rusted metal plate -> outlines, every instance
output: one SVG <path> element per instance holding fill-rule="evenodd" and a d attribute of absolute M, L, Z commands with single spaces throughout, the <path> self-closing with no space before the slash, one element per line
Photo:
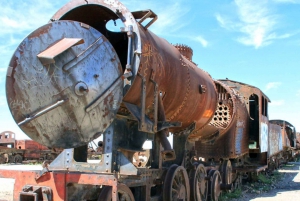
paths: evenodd
<path fill-rule="evenodd" d="M 11 112 L 15 120 L 26 134 L 34 140 L 49 147 L 59 147 L 64 148 L 77 147 L 85 144 L 100 135 L 110 124 L 113 120 L 121 102 L 122 96 L 122 81 L 120 77 L 122 74 L 122 70 L 120 62 L 114 49 L 104 36 L 99 32 L 92 28 L 87 29 L 82 23 L 71 21 L 61 21 L 48 24 L 38 29 L 29 35 L 19 46 L 12 58 L 10 64 L 13 69 L 12 75 L 6 79 L 7 99 Z M 64 38 L 83 39 L 85 43 L 69 48 L 54 58 L 55 63 L 43 65 L 37 57 L 38 54 L 61 41 Z M 66 49 L 68 45 L 64 44 L 62 50 Z"/>
<path fill-rule="evenodd" d="M 201 128 L 209 122 L 213 115 L 217 104 L 217 96 L 215 86 L 212 79 L 209 74 L 199 68 L 193 63 L 180 54 L 178 50 L 166 41 L 156 36 L 149 31 L 146 31 L 140 28 L 142 48 L 141 63 L 138 70 L 138 74 L 132 84 L 131 87 L 124 98 L 124 101 L 138 106 L 140 102 L 140 95 L 142 84 L 142 80 L 146 79 L 146 112 L 150 115 L 153 99 L 153 95 L 154 83 L 158 84 L 158 89 L 161 95 L 163 95 L 163 103 L 167 121 L 182 122 L 182 127 L 168 129 L 172 132 L 176 132 L 182 130 L 195 122 L 196 124 L 196 130 Z M 199 89 L 201 85 L 206 89 L 201 93 Z"/>
<path fill-rule="evenodd" d="M 290 123 L 284 120 L 276 119 L 278 120 L 270 120 L 270 123 L 275 124 L 281 126 L 282 130 L 281 130 L 283 142 L 283 146 L 292 148 L 296 148 L 297 144 L 297 136 L 295 127 Z"/>
<path fill-rule="evenodd" d="M 260 123 L 260 139 L 259 137 L 260 151 L 262 152 L 266 152 L 268 151 L 269 139 L 269 128 L 267 120 L 267 117 L 262 116 L 261 118 L 264 119 L 265 117 L 265 120 L 261 122 Z"/>
<path fill-rule="evenodd" d="M 249 140 L 255 143 L 256 147 L 252 149 L 257 149 L 261 152 L 268 152 L 268 132 L 269 128 L 268 127 L 269 121 L 266 113 L 267 111 L 267 103 L 270 102 L 269 98 L 259 89 L 256 87 L 239 82 L 226 79 L 227 80 L 219 80 L 240 93 L 239 95 L 246 106 L 250 116 L 249 129 Z"/>
<path fill-rule="evenodd" d="M 10 182 L 8 188 L 0 188 L 0 195 L 5 194 L 8 196 L 8 200 L 15 201 L 19 201 L 19 193 L 23 191 L 23 187 L 26 185 L 39 186 L 46 186 L 52 189 L 52 200 L 57 201 L 61 201 L 68 200 L 68 188 L 72 187 L 72 183 L 78 184 L 91 185 L 88 187 L 92 188 L 96 185 L 100 186 L 103 185 L 112 186 L 116 193 L 117 184 L 118 180 L 115 175 L 93 174 L 76 173 L 56 172 L 49 172 L 45 173 L 42 177 L 37 180 L 36 181 L 37 171 L 29 171 L 7 170 L 0 170 L 0 184 L 4 181 Z M 85 200 L 80 197 L 77 197 L 78 200 Z M 113 196 L 113 200 L 117 201 L 115 196 Z"/>
<path fill-rule="evenodd" d="M 15 146 L 17 149 L 21 149 L 36 150 L 49 150 L 49 148 L 38 143 L 32 140 L 16 140 Z"/>
<path fill-rule="evenodd" d="M 14 146 L 15 142 L 15 133 L 11 131 L 4 131 L 0 133 L 0 146 L 6 146 L 6 144 L 13 144 Z"/>
<path fill-rule="evenodd" d="M 207 126 L 202 130 L 207 130 L 206 127 L 211 126 L 215 126 L 218 130 L 218 135 L 213 134 L 209 136 L 200 138 L 195 144 L 195 148 L 197 152 L 198 157 L 209 158 L 215 158 L 217 161 L 221 158 L 236 158 L 248 152 L 248 137 L 249 117 L 246 106 L 241 99 L 237 91 L 218 81 L 215 81 L 217 87 L 218 93 L 218 107 L 215 113 L 213 118 L 208 126 Z"/>
<path fill-rule="evenodd" d="M 268 157 L 271 157 L 277 154 L 282 151 L 283 151 L 283 142 L 281 132 L 281 126 L 274 124 L 270 123 L 269 126 L 269 142 Z"/>

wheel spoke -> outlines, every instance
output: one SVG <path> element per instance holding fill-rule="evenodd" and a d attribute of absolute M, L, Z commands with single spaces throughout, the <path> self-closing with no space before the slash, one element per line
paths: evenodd
<path fill-rule="evenodd" d="M 163 200 L 166 201 L 171 201 L 176 200 L 176 201 L 180 200 L 189 201 L 189 188 L 188 177 L 185 169 L 181 166 L 176 165 L 172 165 L 169 169 L 166 175 L 164 184 L 163 193 Z"/>

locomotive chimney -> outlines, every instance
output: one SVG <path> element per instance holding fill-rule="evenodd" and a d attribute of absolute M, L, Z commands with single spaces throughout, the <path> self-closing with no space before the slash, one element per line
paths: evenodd
<path fill-rule="evenodd" d="M 182 44 L 177 44 L 173 46 L 186 58 L 191 61 L 192 61 L 193 51 L 189 46 Z"/>

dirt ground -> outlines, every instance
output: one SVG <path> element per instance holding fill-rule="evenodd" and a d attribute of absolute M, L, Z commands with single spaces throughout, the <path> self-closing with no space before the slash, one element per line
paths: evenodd
<path fill-rule="evenodd" d="M 288 164 L 282 165 L 280 169 L 271 175 L 267 175 L 257 179 L 256 182 L 249 182 L 243 185 L 241 192 L 241 197 L 237 198 L 227 199 L 225 200 L 232 201 L 293 201 L 300 200 L 300 162 L 289 162 Z"/>

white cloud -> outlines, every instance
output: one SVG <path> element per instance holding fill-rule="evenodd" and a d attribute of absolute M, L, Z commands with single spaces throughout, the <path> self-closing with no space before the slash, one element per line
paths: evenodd
<path fill-rule="evenodd" d="M 285 100 L 273 100 L 275 101 L 271 101 L 270 106 L 281 106 L 285 104 Z"/>
<path fill-rule="evenodd" d="M 256 48 L 262 47 L 271 44 L 274 40 L 279 39 L 287 38 L 291 36 L 291 34 L 278 35 L 275 31 L 278 21 L 279 16 L 274 13 L 271 8 L 267 0 L 255 1 L 255 3 L 250 0 L 235 0 L 234 4 L 237 10 L 236 19 L 232 19 L 218 14 L 215 15 L 216 19 L 221 27 L 233 31 L 238 32 L 242 34 L 242 36 L 237 37 L 236 40 L 241 43 L 248 46 L 253 46 Z"/>
<path fill-rule="evenodd" d="M 191 19 L 187 19 L 184 15 L 188 14 L 191 9 L 185 1 L 181 0 L 174 1 L 170 0 L 166 0 L 169 4 L 167 8 L 165 7 L 166 3 L 165 1 L 161 2 L 161 3 L 149 1 L 131 0 L 125 0 L 121 2 L 128 7 L 131 11 L 140 10 L 150 9 L 157 14 L 158 18 L 156 22 L 148 28 L 157 35 L 170 35 L 174 33 L 183 27 L 187 26 L 190 23 Z"/>
<path fill-rule="evenodd" d="M 190 23 L 183 16 L 187 14 L 190 10 L 191 9 L 185 6 L 180 2 L 176 2 L 171 5 L 168 9 L 164 9 L 160 8 L 157 13 L 158 17 L 158 18 L 157 22 L 153 24 L 151 30 L 155 33 L 159 35 L 161 35 L 167 33 L 173 33 L 185 26 L 186 26 Z M 173 14 L 176 13 L 175 15 Z"/>
<path fill-rule="evenodd" d="M 300 0 L 272 0 L 276 3 L 289 3 L 296 4 L 300 4 Z"/>
<path fill-rule="evenodd" d="M 275 89 L 282 85 L 282 83 L 280 82 L 269 82 L 271 83 L 267 83 L 266 87 L 266 91 L 267 91 L 271 89 Z"/>
<path fill-rule="evenodd" d="M 38 0 L 34 0 L 30 1 L 18 1 L 18 3 L 11 1 L 5 1 L 1 2 L 0 28 L 1 32 L 0 31 L 0 36 L 7 34 L 13 34 L 17 32 L 20 33 L 29 32 L 35 29 L 43 24 L 46 24 L 55 12 L 57 8 L 56 9 L 56 4 L 49 0 L 46 0 L 42 2 Z M 59 4 L 63 4 L 61 1 Z"/>
<path fill-rule="evenodd" d="M 199 35 L 200 36 L 198 36 L 194 38 L 190 38 L 195 41 L 200 42 L 203 47 L 207 47 L 208 46 L 208 42 L 205 38 L 204 40 L 204 37 L 203 37 Z"/>

